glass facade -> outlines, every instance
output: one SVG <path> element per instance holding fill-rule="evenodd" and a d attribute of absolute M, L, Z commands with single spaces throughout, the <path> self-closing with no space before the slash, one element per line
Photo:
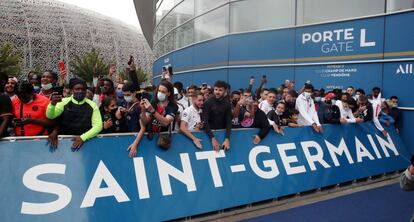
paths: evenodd
<path fill-rule="evenodd" d="M 326 21 L 330 21 L 349 18 L 365 16 L 377 14 L 381 14 L 385 12 L 385 0 L 348 0 L 344 1 L 338 0 L 297 0 L 297 25 L 306 24 L 317 23 Z"/>
<path fill-rule="evenodd" d="M 387 0 L 387 12 L 391 12 L 403 10 L 407 9 L 414 8 L 414 0 Z"/>
<path fill-rule="evenodd" d="M 228 33 L 229 29 L 229 6 L 225 5 L 224 7 L 219 8 L 204 15 L 195 19 L 195 40 L 196 42 L 205 40 L 224 35 Z"/>
<path fill-rule="evenodd" d="M 202 41 L 223 36 L 230 33 L 244 32 L 302 25 L 380 14 L 414 8 L 414 0 L 302 0 L 185 0 L 161 0 L 157 2 L 156 23 L 156 27 L 153 34 L 155 44 L 154 46 L 155 56 L 158 57 L 171 51 Z"/>
<path fill-rule="evenodd" d="M 230 32 L 241 32 L 246 31 L 267 29 L 290 26 L 295 26 L 295 13 L 291 13 L 295 11 L 295 1 L 289 0 L 265 0 L 255 1 L 251 0 L 249 1 L 242 1 L 232 2 L 230 5 Z M 251 16 L 256 15 L 258 16 Z"/>

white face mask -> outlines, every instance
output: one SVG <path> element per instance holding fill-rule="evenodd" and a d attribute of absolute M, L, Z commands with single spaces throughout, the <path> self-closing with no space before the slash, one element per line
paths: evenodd
<path fill-rule="evenodd" d="M 132 101 L 132 96 L 124 96 L 124 100 L 129 103 Z"/>
<path fill-rule="evenodd" d="M 311 93 L 307 92 L 304 92 L 303 94 L 306 99 L 309 99 L 311 97 Z"/>
<path fill-rule="evenodd" d="M 355 100 L 359 101 L 358 100 L 360 95 L 358 94 L 359 95 L 355 95 Z"/>
<path fill-rule="evenodd" d="M 45 90 L 49 90 L 53 88 L 53 87 L 52 83 L 47 83 L 49 84 L 41 84 L 42 88 Z"/>
<path fill-rule="evenodd" d="M 160 102 L 164 102 L 166 99 L 166 95 L 164 93 L 160 92 L 158 92 L 157 97 Z"/>
<path fill-rule="evenodd" d="M 315 102 L 320 102 L 321 101 L 321 97 L 315 97 Z"/>

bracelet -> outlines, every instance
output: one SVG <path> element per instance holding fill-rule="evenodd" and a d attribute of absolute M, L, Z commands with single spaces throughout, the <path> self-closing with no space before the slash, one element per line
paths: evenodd
<path fill-rule="evenodd" d="M 154 115 L 156 112 L 155 108 L 152 112 L 149 113 L 152 115 Z"/>

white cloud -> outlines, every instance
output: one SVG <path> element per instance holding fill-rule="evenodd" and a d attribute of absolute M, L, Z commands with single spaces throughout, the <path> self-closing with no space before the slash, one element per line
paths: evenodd
<path fill-rule="evenodd" d="M 59 1 L 70 4 L 75 5 L 79 7 L 94 11 L 102 14 L 122 21 L 128 24 L 132 25 L 136 27 L 140 30 L 140 27 L 137 15 L 136 14 L 134 5 L 133 0 L 59 0 Z"/>

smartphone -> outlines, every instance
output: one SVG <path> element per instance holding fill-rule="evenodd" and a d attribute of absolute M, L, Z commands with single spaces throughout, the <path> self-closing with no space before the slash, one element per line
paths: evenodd
<path fill-rule="evenodd" d="M 132 65 L 131 64 L 134 60 L 134 58 L 131 54 L 129 61 L 128 60 L 128 65 Z"/>
<path fill-rule="evenodd" d="M 65 64 L 64 60 L 60 60 L 58 64 L 59 65 L 59 69 L 61 73 L 66 70 L 65 65 Z"/>
<path fill-rule="evenodd" d="M 262 78 L 265 79 L 268 77 L 265 75 L 263 75 Z"/>
<path fill-rule="evenodd" d="M 256 77 L 252 76 L 249 78 L 253 79 Z"/>
<path fill-rule="evenodd" d="M 105 121 L 109 120 L 110 118 L 111 120 L 111 115 L 109 114 L 104 114 L 103 119 Z"/>
<path fill-rule="evenodd" d="M 152 97 L 152 95 L 150 95 L 150 94 L 146 92 L 142 92 L 141 97 L 143 99 L 148 99 L 146 100 L 151 101 Z"/>

